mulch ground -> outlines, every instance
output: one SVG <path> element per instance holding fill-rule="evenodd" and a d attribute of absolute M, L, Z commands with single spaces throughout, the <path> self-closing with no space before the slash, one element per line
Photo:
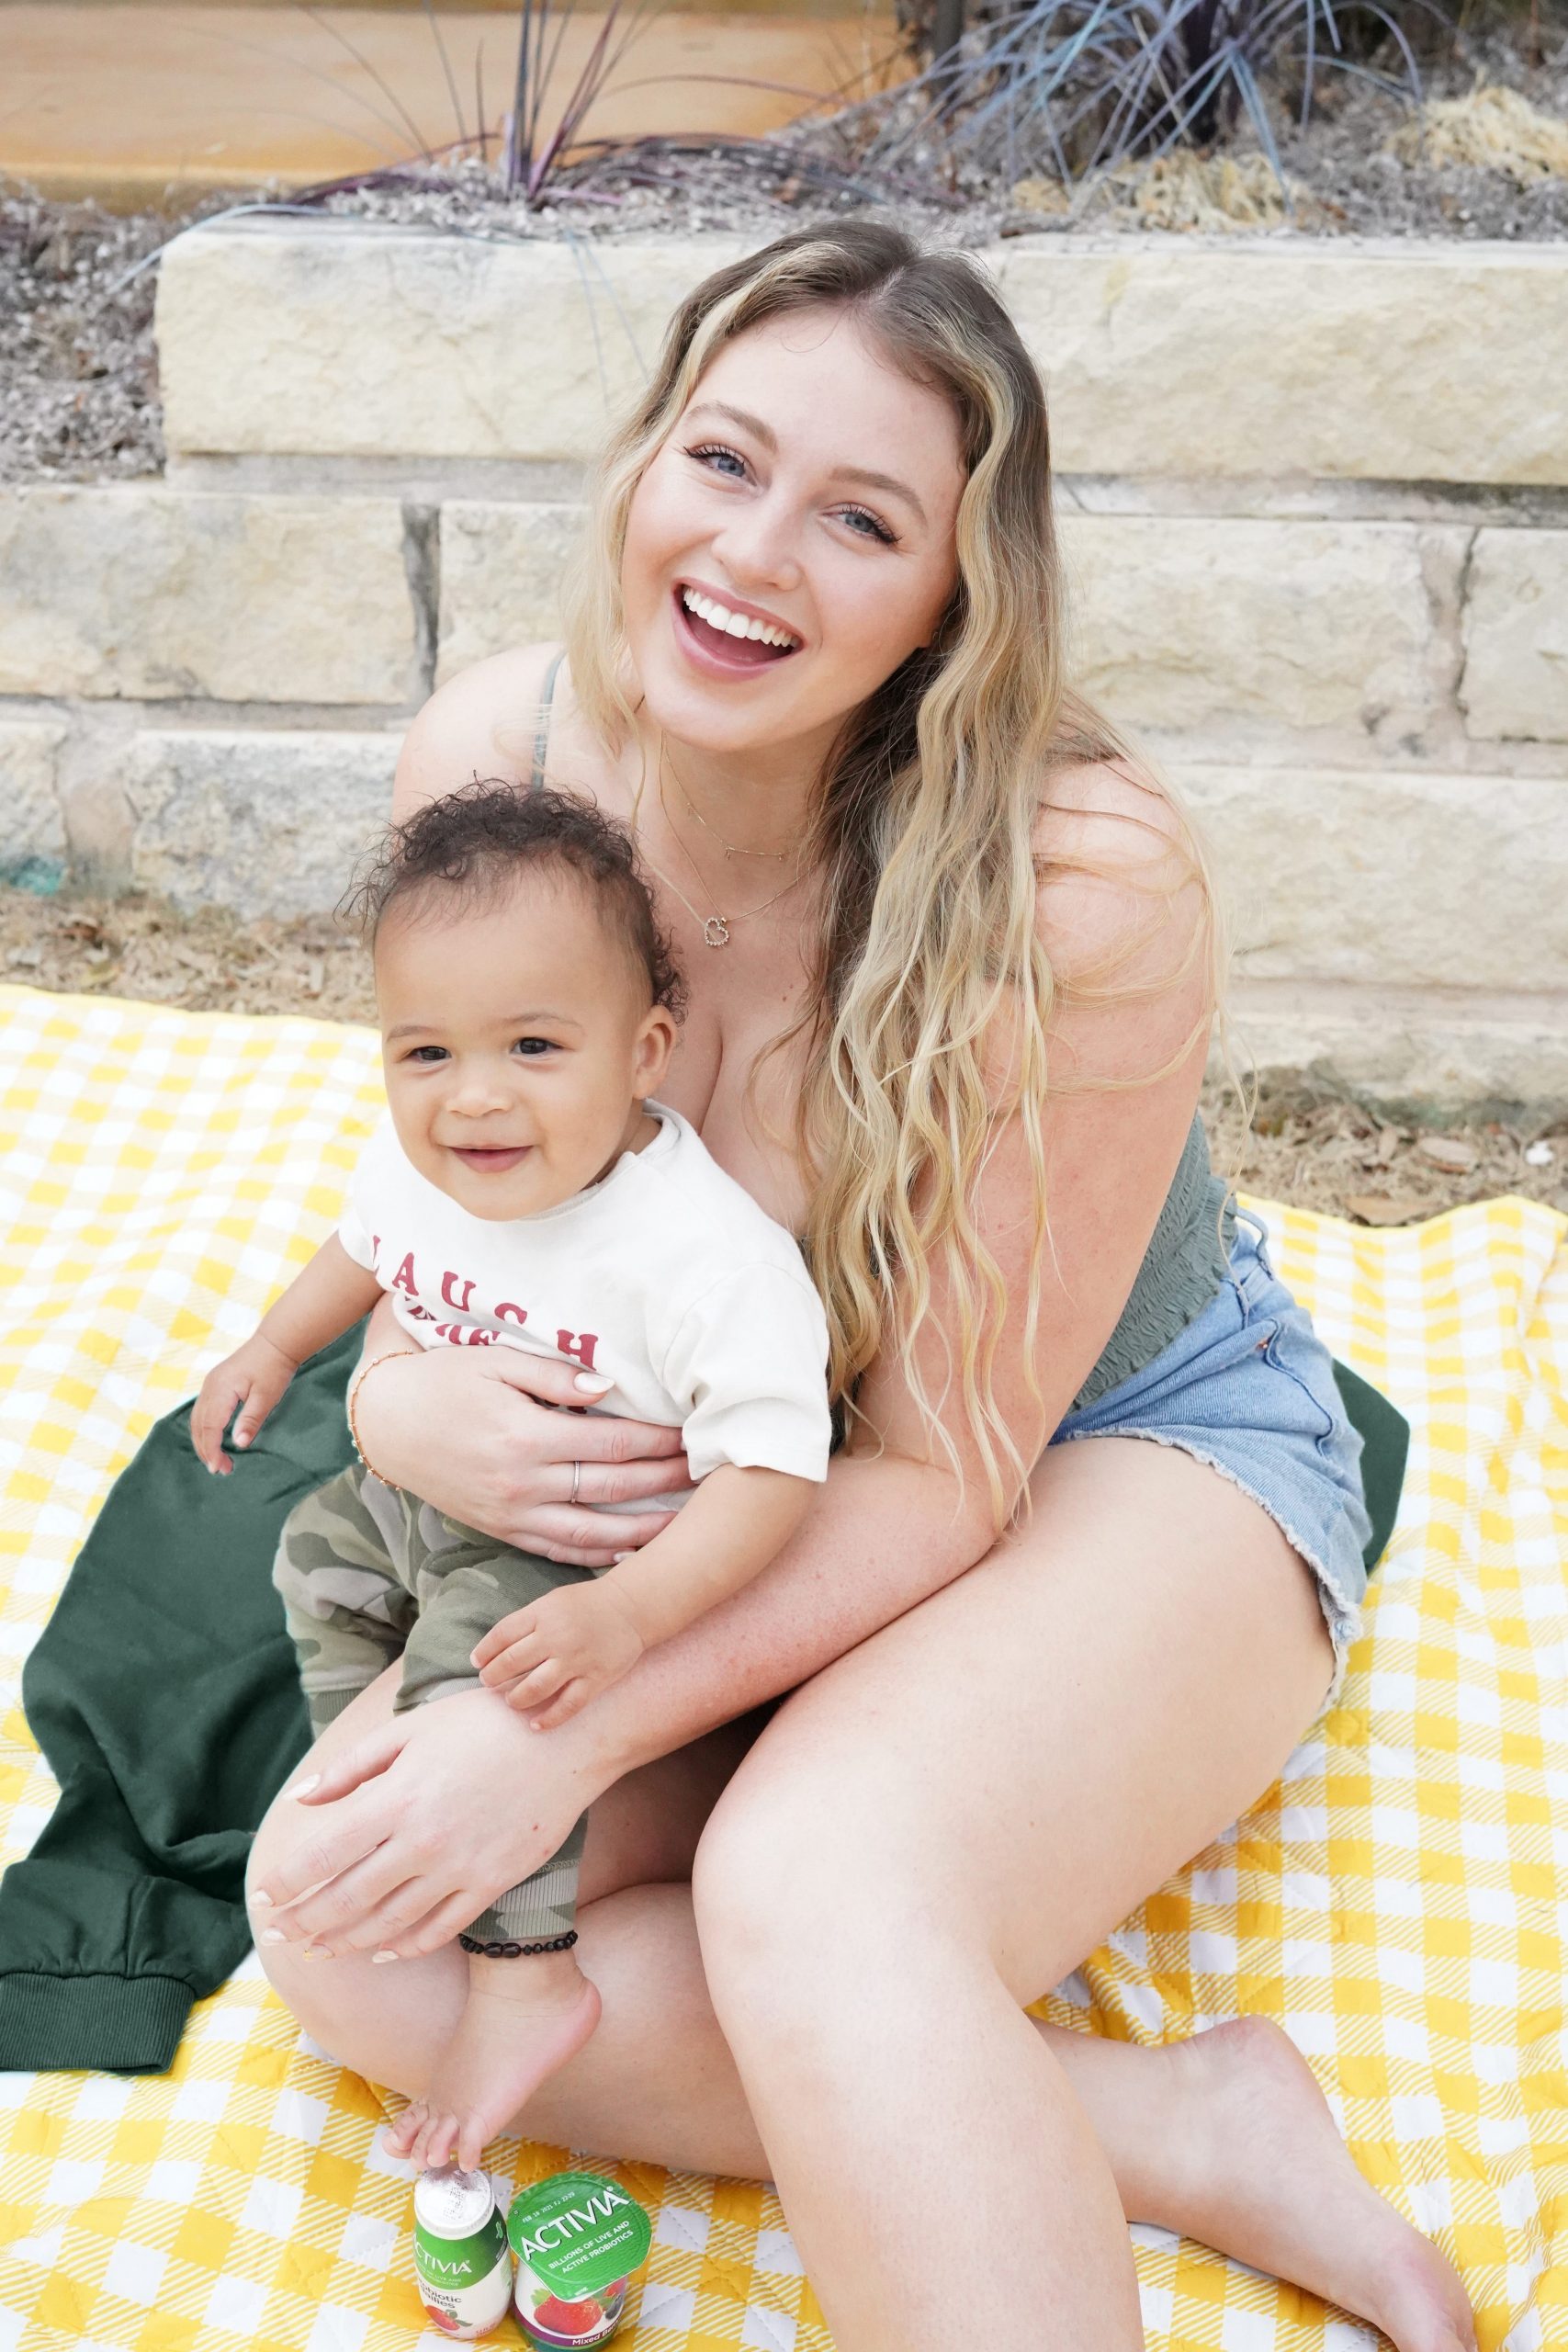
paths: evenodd
<path fill-rule="evenodd" d="M 21 890 L 0 890 L 0 978 L 35 987 L 256 1015 L 290 1014 L 337 1022 L 373 1023 L 374 1008 L 367 958 L 328 916 L 243 922 L 220 908 L 186 915 L 152 898 L 37 897 Z M 1482 1121 L 1441 1126 L 1394 1123 L 1352 1102 L 1266 1092 L 1247 1127 L 1232 1095 L 1214 1086 L 1204 1102 L 1216 1163 L 1249 1192 L 1374 1225 L 1409 1224 L 1461 1204 L 1512 1192 L 1568 1212 L 1568 1116 L 1508 1125 Z"/>

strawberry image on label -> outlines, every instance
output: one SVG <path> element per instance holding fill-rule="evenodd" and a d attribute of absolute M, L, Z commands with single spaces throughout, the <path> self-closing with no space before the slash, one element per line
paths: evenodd
<path fill-rule="evenodd" d="M 652 2234 L 647 2212 L 612 2177 L 592 2174 L 563 2172 L 520 2191 L 511 2209 L 507 2231 L 518 2265 L 515 2290 L 515 2313 L 527 2341 L 536 2347 L 570 2346 L 584 2352 L 607 2343 L 621 2326 L 630 2278 L 647 2257 Z"/>

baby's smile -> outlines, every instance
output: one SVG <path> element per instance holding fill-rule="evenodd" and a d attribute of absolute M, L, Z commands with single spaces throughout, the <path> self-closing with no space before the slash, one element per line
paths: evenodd
<path fill-rule="evenodd" d="M 521 1165 L 533 1147 L 525 1145 L 501 1147 L 446 1147 L 465 1167 L 480 1173 L 505 1173 Z"/>

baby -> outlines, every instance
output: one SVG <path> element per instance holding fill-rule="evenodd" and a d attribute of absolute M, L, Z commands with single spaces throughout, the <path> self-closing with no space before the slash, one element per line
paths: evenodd
<path fill-rule="evenodd" d="M 694 1489 L 638 1509 L 682 1508 L 653 1539 L 601 1572 L 506 1547 L 381 1479 L 363 1459 L 290 1513 L 274 1566 L 317 1732 L 400 1656 L 399 1709 L 480 1687 L 471 1654 L 503 1618 L 516 1702 L 558 1724 L 626 1674 L 641 1655 L 754 1577 L 791 1535 L 826 1475 L 830 1441 L 825 1315 L 794 1239 L 716 1165 L 688 1122 L 654 1099 L 674 1046 L 676 980 L 627 834 L 587 806 L 556 791 L 478 784 L 428 805 L 390 837 L 361 895 L 372 952 L 390 1116 L 366 1147 L 342 1224 L 265 1315 L 254 1335 L 208 1375 L 191 1415 L 192 1442 L 210 1471 L 232 1470 L 222 1439 L 235 1408 L 234 1445 L 248 1444 L 305 1358 L 333 1340 L 389 1293 L 406 1349 L 500 1345 L 572 1363 L 588 1408 L 681 1428 Z M 423 2094 L 397 2121 L 389 2144 L 421 2165 L 479 2165 L 485 2144 L 594 2030 L 600 1997 L 573 1958 L 576 1880 L 586 1815 L 557 1854 L 469 1924 L 468 2002 Z M 348 1393 L 351 1431 L 358 1392 L 382 1356 L 362 1363 Z"/>

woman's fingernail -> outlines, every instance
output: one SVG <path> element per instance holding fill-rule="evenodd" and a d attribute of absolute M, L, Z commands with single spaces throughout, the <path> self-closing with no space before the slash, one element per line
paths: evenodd
<path fill-rule="evenodd" d="M 252 1907 L 261 1909 L 269 1908 L 272 1905 L 272 1897 L 264 1890 L 258 1888 L 251 1892 L 248 1899 Z"/>
<path fill-rule="evenodd" d="M 634 1555 L 630 1551 L 620 1551 L 613 1555 L 614 1563 L 617 1565 Z"/>
<path fill-rule="evenodd" d="M 300 1798 L 316 1789 L 320 1784 L 320 1775 L 310 1775 L 296 1782 L 284 1793 L 290 1798 Z"/>
<path fill-rule="evenodd" d="M 378 1951 L 372 1955 L 372 1964 L 384 1964 L 398 1961 L 401 1955 L 392 1951 Z"/>
<path fill-rule="evenodd" d="M 597 1392 L 607 1390 L 613 1384 L 611 1377 L 583 1371 L 575 1376 L 574 1385 L 578 1389 Z"/>
<path fill-rule="evenodd" d="M 266 1928 L 262 1931 L 259 1940 L 264 1944 L 275 1945 L 286 1942 L 288 1939 L 284 1932 L 274 1928 Z"/>

